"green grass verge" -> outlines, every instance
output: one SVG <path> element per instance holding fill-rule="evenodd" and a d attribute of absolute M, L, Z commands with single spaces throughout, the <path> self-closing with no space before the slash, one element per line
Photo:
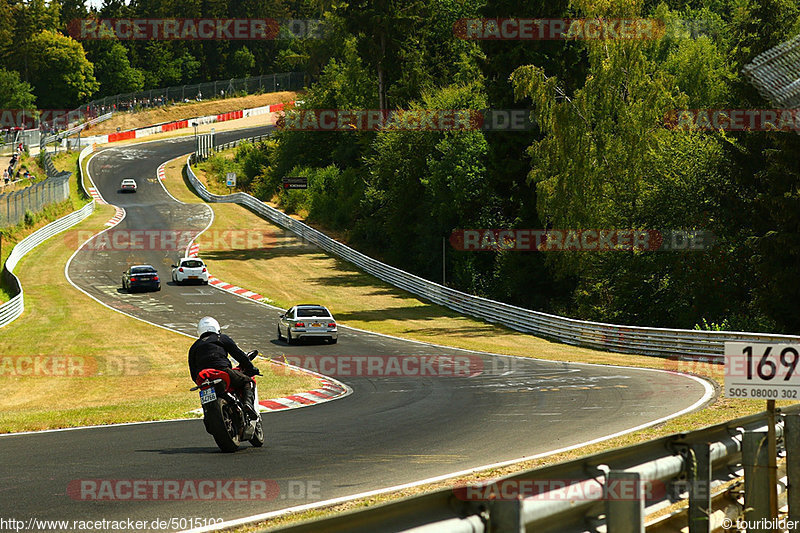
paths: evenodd
<path fill-rule="evenodd" d="M 88 203 L 88 199 L 78 187 L 77 172 L 77 166 L 78 152 L 66 152 L 58 155 L 54 160 L 54 164 L 58 170 L 67 170 L 73 173 L 70 179 L 70 197 L 63 202 L 46 206 L 42 211 L 36 213 L 27 221 L 22 221 L 17 225 L 0 229 L 0 265 L 4 265 L 7 258 L 14 246 L 20 241 L 38 229 L 82 207 Z M 4 280 L 0 278 L 0 303 L 6 302 L 13 296 Z M 36 164 L 35 159 L 29 158 L 28 163 Z"/>
<path fill-rule="evenodd" d="M 100 424 L 192 417 L 189 411 L 199 406 L 196 395 L 188 390 L 192 385 L 186 362 L 186 355 L 193 339 L 130 318 L 102 306 L 73 287 L 63 275 L 64 265 L 76 249 L 78 232 L 99 232 L 114 213 L 112 206 L 100 205 L 95 213 L 75 227 L 44 242 L 21 261 L 16 271 L 25 289 L 25 314 L 0 331 L 0 388 L 4 393 L 0 398 L 0 433 Z M 263 363 L 258 366 L 265 375 L 259 379 L 259 393 L 262 398 L 280 396 L 317 387 L 318 381 L 310 376 L 273 372 L 271 366 Z M 87 370 L 81 373 L 54 375 L 24 375 L 30 365 L 18 366 L 28 356 L 45 363 L 59 358 L 80 362 Z"/>
<path fill-rule="evenodd" d="M 655 357 L 607 352 L 572 346 L 546 340 L 461 315 L 444 307 L 424 301 L 362 272 L 350 264 L 307 245 L 239 205 L 210 203 L 216 215 L 211 234 L 234 230 L 263 235 L 256 239 L 264 245 L 255 247 L 219 247 L 212 242 L 201 246 L 201 253 L 215 277 L 267 296 L 277 305 L 286 308 L 299 302 L 319 302 L 329 307 L 339 321 L 347 325 L 400 337 L 468 349 L 551 360 L 686 371 L 705 378 L 721 387 L 724 374 L 719 365 L 686 364 Z M 631 445 L 666 435 L 688 431 L 762 411 L 765 402 L 717 397 L 705 408 L 645 429 L 576 450 L 468 476 L 463 480 L 468 481 L 497 477 L 618 447 Z M 240 528 L 235 531 L 255 531 L 303 519 L 315 518 L 450 486 L 450 481 L 346 503 L 325 510 L 309 511 L 295 516 L 268 521 L 257 526 Z M 185 201 L 200 202 L 184 176 L 185 157 L 168 164 L 165 184 L 173 195 Z M 797 402 L 778 402 L 779 406 Z"/>

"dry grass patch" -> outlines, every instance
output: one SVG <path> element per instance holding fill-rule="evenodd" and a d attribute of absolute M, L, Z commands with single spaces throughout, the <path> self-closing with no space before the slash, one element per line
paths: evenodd
<path fill-rule="evenodd" d="M 218 114 L 295 100 L 298 93 L 294 91 L 283 91 L 279 92 L 251 95 L 241 97 L 199 102 L 181 103 L 147 110 L 136 113 L 121 112 L 116 114 L 110 119 L 85 130 L 84 135 L 101 135 L 116 132 L 118 128 L 123 131 L 139 128 L 162 123 L 203 116 Z"/>
<path fill-rule="evenodd" d="M 243 208 L 232 204 L 211 204 L 216 214 L 213 230 L 220 231 L 236 229 L 264 233 L 263 246 L 237 249 L 201 247 L 201 253 L 216 277 L 267 296 L 278 306 L 286 308 L 300 301 L 317 301 L 328 306 L 341 323 L 377 332 L 467 349 L 557 361 L 626 366 L 689 372 L 713 382 L 718 389 L 723 383 L 722 368 L 718 365 L 684 363 L 662 358 L 600 351 L 553 342 L 460 315 L 446 308 L 424 301 L 362 272 L 349 263 L 328 255 Z M 452 480 L 342 504 L 323 510 L 310 511 L 294 516 L 275 519 L 252 527 L 240 528 L 235 531 L 254 531 L 368 506 L 453 485 L 457 481 L 478 481 L 568 460 L 617 447 L 627 446 L 670 434 L 689 431 L 762 411 L 765 403 L 717 397 L 705 408 L 651 427 L 578 449 Z M 180 163 L 169 166 L 165 183 L 175 195 L 187 195 L 193 201 L 200 201 L 192 192 L 180 191 L 181 185 L 190 186 L 180 173 L 185 163 L 184 157 Z M 792 402 L 777 402 L 786 406 Z"/>
<path fill-rule="evenodd" d="M 112 206 L 102 205 L 87 219 L 77 226 L 46 241 L 21 261 L 17 271 L 25 290 L 25 314 L 3 330 L 0 339 L 0 388 L 5 391 L 0 400 L 0 433 L 86 425 L 193 417 L 188 413 L 199 406 L 195 393 L 191 393 L 186 356 L 193 339 L 131 318 L 106 308 L 74 288 L 64 277 L 64 266 L 78 244 L 74 237 L 79 232 L 103 230 L 105 221 L 115 214 Z M 270 365 L 260 364 L 264 376 L 258 381 L 261 398 L 280 396 L 317 387 L 317 379 L 304 375 L 274 373 Z M 19 365 L 21 360 L 41 362 L 41 369 L 51 368 L 54 360 L 66 361 L 65 368 L 81 368 L 76 372 L 60 371 L 55 375 L 22 375 L 31 364 Z"/>

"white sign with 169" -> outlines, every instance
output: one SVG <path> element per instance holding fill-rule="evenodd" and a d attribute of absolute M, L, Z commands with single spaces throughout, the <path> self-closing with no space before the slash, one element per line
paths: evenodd
<path fill-rule="evenodd" d="M 724 383 L 726 396 L 734 398 L 763 399 L 771 400 L 782 399 L 795 400 L 800 399 L 800 344 L 778 344 L 735 342 L 726 342 L 724 351 L 725 363 L 725 376 Z"/>

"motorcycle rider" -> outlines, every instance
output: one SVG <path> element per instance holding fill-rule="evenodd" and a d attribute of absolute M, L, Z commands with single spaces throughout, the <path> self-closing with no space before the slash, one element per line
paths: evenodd
<path fill-rule="evenodd" d="M 207 368 L 225 371 L 229 375 L 232 388 L 242 391 L 243 402 L 248 415 L 253 421 L 259 417 L 254 405 L 254 382 L 250 376 L 260 375 L 259 371 L 252 363 L 245 352 L 243 352 L 229 336 L 220 333 L 220 327 L 218 321 L 212 317 L 207 316 L 200 319 L 197 328 L 198 339 L 190 348 L 188 358 L 189 367 L 192 380 L 196 383 L 200 371 Z M 240 364 L 242 371 L 232 368 L 228 355 L 232 356 Z"/>

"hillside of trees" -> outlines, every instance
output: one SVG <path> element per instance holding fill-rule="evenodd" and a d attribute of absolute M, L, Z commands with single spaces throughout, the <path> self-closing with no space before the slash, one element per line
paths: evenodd
<path fill-rule="evenodd" d="M 34 99 L 36 107 L 71 107 L 90 98 L 132 90 L 262 73 L 302 69 L 313 81 L 301 107 L 308 109 L 529 109 L 536 126 L 522 131 L 417 131 L 399 128 L 324 132 L 283 129 L 269 142 L 242 148 L 236 158 L 242 187 L 264 200 L 275 198 L 288 210 L 305 210 L 310 220 L 344 233 L 353 245 L 394 265 L 441 282 L 443 241 L 457 228 L 520 228 L 701 230 L 714 233 L 714 244 L 702 251 L 622 251 L 602 252 L 460 251 L 448 246 L 445 255 L 448 286 L 530 308 L 585 319 L 640 325 L 800 333 L 800 135 L 786 131 L 700 131 L 670 127 L 665 117 L 681 109 L 755 109 L 771 107 L 741 75 L 742 67 L 762 52 L 800 33 L 800 0 L 533 0 L 385 0 L 252 2 L 248 0 L 171 2 L 106 0 L 95 17 L 254 17 L 322 19 L 326 26 L 321 38 L 262 41 L 76 41 L 64 35 L 67 22 L 88 15 L 79 0 L 6 2 L 0 12 L 0 45 L 6 70 L 0 71 L 0 99 L 7 108 Z M 453 31 L 459 20 L 496 17 L 657 19 L 673 30 L 650 39 L 468 40 Z M 280 191 L 284 176 L 308 176 L 308 191 Z"/>
<path fill-rule="evenodd" d="M 216 0 L 188 1 L 156 0 L 106 0 L 97 8 L 81 0 L 3 0 L 0 5 L 0 103 L 3 109 L 72 109 L 95 98 L 149 89 L 281 72 L 318 70 L 320 62 L 328 59 L 320 39 L 300 39 L 285 31 L 276 39 L 252 40 L 220 40 L 74 39 L 78 20 L 201 18 L 224 19 L 317 20 L 323 16 L 322 8 L 310 0 L 291 2 L 280 0 L 257 2 L 246 0 L 220 1 Z"/>

